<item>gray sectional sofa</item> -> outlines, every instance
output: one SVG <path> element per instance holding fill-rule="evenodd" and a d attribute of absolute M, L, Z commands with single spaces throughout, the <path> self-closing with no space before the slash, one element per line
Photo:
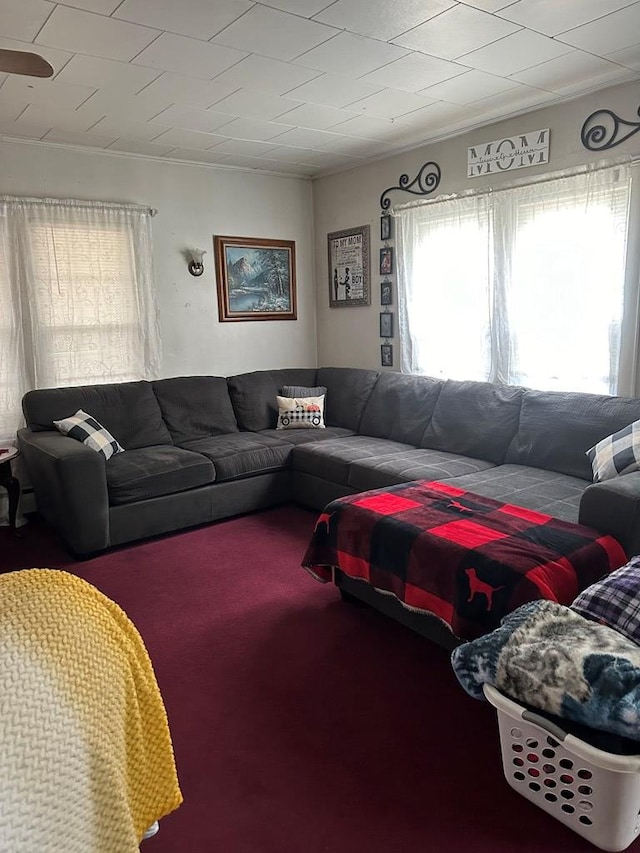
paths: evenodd
<path fill-rule="evenodd" d="M 196 376 L 95 386 L 35 390 L 24 396 L 23 409 L 27 425 L 17 436 L 41 515 L 58 530 L 74 554 L 84 556 L 114 546 L 290 501 L 318 510 L 335 497 L 417 479 L 452 480 L 468 490 L 586 524 L 617 537 L 629 555 L 640 552 L 640 471 L 594 485 L 585 452 L 597 441 L 640 418 L 640 400 L 575 393 L 550 392 L 348 368 L 292 369 L 252 372 L 229 377 Z M 326 386 L 325 429 L 276 430 L 276 397 L 284 385 Z M 96 417 L 126 449 L 109 460 L 53 428 L 53 422 L 81 409 Z"/>

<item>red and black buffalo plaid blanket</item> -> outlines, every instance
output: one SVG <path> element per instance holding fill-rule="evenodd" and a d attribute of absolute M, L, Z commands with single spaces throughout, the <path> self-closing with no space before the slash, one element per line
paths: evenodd
<path fill-rule="evenodd" d="M 483 497 L 441 482 L 417 481 L 381 490 L 365 492 L 330 502 L 319 517 L 302 565 L 323 583 L 332 580 L 335 567 L 351 578 L 361 579 L 380 591 L 392 594 L 410 609 L 432 613 L 446 623 L 457 638 L 471 640 L 496 628 L 503 616 L 530 600 L 545 599 L 569 605 L 580 591 L 626 562 L 626 555 L 617 540 L 588 527 L 559 520 L 548 515 Z"/>

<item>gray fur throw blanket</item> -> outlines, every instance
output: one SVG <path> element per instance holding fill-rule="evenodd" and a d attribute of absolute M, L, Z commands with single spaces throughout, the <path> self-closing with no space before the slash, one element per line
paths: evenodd
<path fill-rule="evenodd" d="M 569 608 L 547 600 L 538 600 L 526 604 L 506 616 L 499 627 L 490 633 L 456 648 L 452 655 L 453 669 L 461 685 L 473 697 L 483 699 L 482 685 L 487 682 L 517 702 L 596 729 L 640 741 L 640 647 L 613 629 L 589 620 Z"/>

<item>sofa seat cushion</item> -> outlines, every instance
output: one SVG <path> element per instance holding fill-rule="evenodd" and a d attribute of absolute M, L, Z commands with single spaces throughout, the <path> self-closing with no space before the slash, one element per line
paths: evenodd
<path fill-rule="evenodd" d="M 280 470 L 289 467 L 293 444 L 257 433 L 240 431 L 236 433 L 193 440 L 182 444 L 186 449 L 199 453 L 208 458 L 213 463 L 217 483 Z"/>
<path fill-rule="evenodd" d="M 470 491 L 508 503 L 545 513 L 566 521 L 577 523 L 581 495 L 590 482 L 576 477 L 536 468 L 509 464 L 505 464 L 486 471 L 463 476 L 445 481 Z"/>
<path fill-rule="evenodd" d="M 293 467 L 298 471 L 313 475 L 319 478 L 344 485 L 348 485 L 350 465 L 355 462 L 408 451 L 411 447 L 405 444 L 372 437 L 354 435 L 346 437 L 299 445 L 293 451 Z"/>
<path fill-rule="evenodd" d="M 294 445 L 345 437 L 355 435 L 354 431 L 346 428 L 336 427 L 327 427 L 323 429 L 313 430 L 289 430 L 285 431 L 273 429 L 265 430 L 261 430 L 259 434 L 268 437 Z"/>
<path fill-rule="evenodd" d="M 496 467 L 491 463 L 483 460 L 447 452 L 423 449 L 414 449 L 353 463 L 350 467 L 348 485 L 359 491 L 381 488 L 413 480 L 437 480 L 480 472 Z"/>
<path fill-rule="evenodd" d="M 130 450 L 113 456 L 106 465 L 106 471 L 109 499 L 110 504 L 117 505 L 162 496 L 212 483 L 216 477 L 211 461 L 200 455 L 171 445 L 160 445 Z"/>

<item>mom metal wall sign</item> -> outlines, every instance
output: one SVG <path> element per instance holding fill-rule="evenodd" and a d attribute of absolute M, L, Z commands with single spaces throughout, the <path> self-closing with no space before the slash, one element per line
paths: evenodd
<path fill-rule="evenodd" d="M 467 178 L 472 178 L 544 164 L 549 161 L 550 130 L 547 128 L 475 145 L 468 148 Z"/>

